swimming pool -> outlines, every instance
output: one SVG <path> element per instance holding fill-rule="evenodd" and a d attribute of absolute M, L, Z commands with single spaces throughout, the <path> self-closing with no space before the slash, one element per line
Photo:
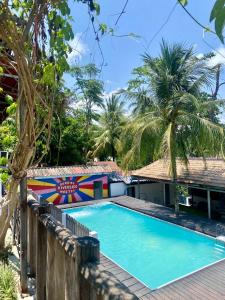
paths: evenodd
<path fill-rule="evenodd" d="M 101 252 L 150 288 L 154 289 L 170 282 L 215 262 L 225 258 L 225 249 L 220 245 L 216 244 L 216 240 L 207 236 L 161 220 L 151 217 L 145 215 L 109 202 L 72 209 L 67 209 L 63 211 L 68 214 L 92 230 L 97 231 L 100 242 Z"/>

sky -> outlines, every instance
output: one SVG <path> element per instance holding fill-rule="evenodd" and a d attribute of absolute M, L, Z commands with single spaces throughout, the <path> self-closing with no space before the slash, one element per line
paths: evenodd
<path fill-rule="evenodd" d="M 73 17 L 73 28 L 75 33 L 75 37 L 71 44 L 73 51 L 69 57 L 69 64 L 79 63 L 80 64 L 94 63 L 99 67 L 103 66 L 100 77 L 104 82 L 106 92 L 109 94 L 119 89 L 127 87 L 127 83 L 132 77 L 131 73 L 134 68 L 142 64 L 142 59 L 141 55 L 147 52 L 152 56 L 157 56 L 160 51 L 160 43 L 163 37 L 168 43 L 179 42 L 194 47 L 197 56 L 207 52 L 215 51 L 216 56 L 213 63 L 220 62 L 225 63 L 225 48 L 221 43 L 218 37 L 210 33 L 203 33 L 203 29 L 197 25 L 175 0 L 129 0 L 125 12 L 121 17 L 117 25 L 115 23 L 126 1 L 124 0 L 99 0 L 101 8 L 101 12 L 97 22 L 106 24 L 114 29 L 115 35 L 128 35 L 131 33 L 139 36 L 139 38 L 130 37 L 115 37 L 107 35 L 100 38 L 100 45 L 103 53 L 104 61 L 98 47 L 87 11 L 87 6 L 83 4 L 78 4 L 71 0 L 70 5 Z M 209 16 L 215 0 L 190 0 L 187 8 L 196 19 L 206 26 L 214 29 L 214 24 L 209 22 Z M 69 75 L 65 75 L 65 82 L 70 88 L 73 84 L 73 80 Z M 221 92 L 220 96 L 225 98 L 225 87 Z"/>

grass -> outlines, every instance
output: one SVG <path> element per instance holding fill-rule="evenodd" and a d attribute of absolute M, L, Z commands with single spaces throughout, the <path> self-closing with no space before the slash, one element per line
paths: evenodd
<path fill-rule="evenodd" d="M 17 299 L 16 292 L 16 284 L 13 272 L 10 266 L 6 264 L 0 264 L 0 299 L 3 300 L 15 300 Z"/>

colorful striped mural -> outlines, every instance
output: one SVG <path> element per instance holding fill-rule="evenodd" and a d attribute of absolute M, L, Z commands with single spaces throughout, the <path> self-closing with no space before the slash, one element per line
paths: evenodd
<path fill-rule="evenodd" d="M 93 200 L 94 198 L 94 181 L 102 181 L 103 193 L 103 198 L 108 197 L 108 177 L 105 175 L 89 175 L 87 176 L 78 176 L 55 178 L 28 179 L 28 188 L 32 190 L 42 198 L 48 201 L 57 205 L 59 204 L 63 204 L 75 202 Z"/>

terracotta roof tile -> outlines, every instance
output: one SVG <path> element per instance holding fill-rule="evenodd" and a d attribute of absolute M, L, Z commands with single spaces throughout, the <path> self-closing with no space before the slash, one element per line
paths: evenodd
<path fill-rule="evenodd" d="M 207 158 L 205 161 L 201 158 L 190 158 L 187 168 L 180 160 L 177 160 L 177 174 L 178 182 L 187 184 L 191 184 L 204 185 L 222 188 L 225 188 L 225 164 L 224 160 L 220 159 L 215 159 Z M 169 165 L 168 160 L 160 160 L 156 161 L 149 165 L 140 169 L 133 171 L 131 175 L 148 178 L 152 180 L 160 181 L 170 181 L 172 180 L 169 174 Z"/>
<path fill-rule="evenodd" d="M 115 162 L 99 162 L 96 164 L 88 164 L 87 166 L 83 165 L 72 166 L 54 167 L 50 167 L 32 168 L 28 169 L 27 173 L 27 177 L 43 177 L 60 176 L 73 175 L 94 174 L 111 173 L 116 172 L 120 174 L 121 174 L 121 170 Z"/>

